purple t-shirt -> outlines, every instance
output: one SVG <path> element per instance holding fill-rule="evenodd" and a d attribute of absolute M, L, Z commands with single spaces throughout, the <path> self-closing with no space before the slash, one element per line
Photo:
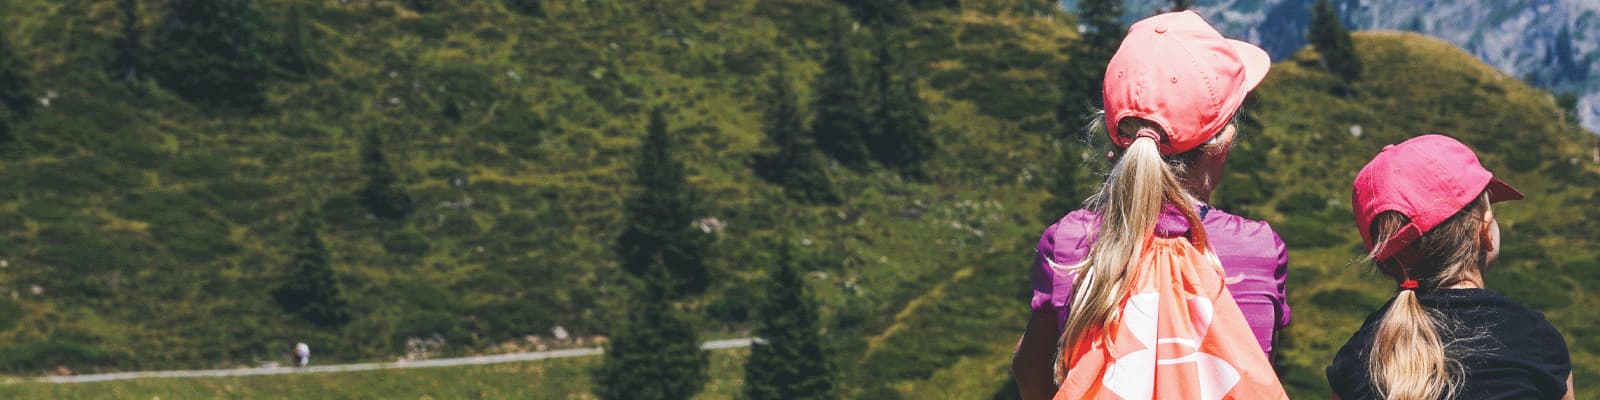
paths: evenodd
<path fill-rule="evenodd" d="M 1290 323 L 1290 310 L 1286 301 L 1285 288 L 1287 253 L 1283 242 L 1266 222 L 1250 220 L 1202 205 L 1202 224 L 1228 278 L 1240 280 L 1227 286 L 1243 313 L 1264 352 L 1271 354 L 1273 333 Z M 1064 329 L 1070 308 L 1067 303 L 1072 295 L 1074 276 L 1072 271 L 1052 267 L 1051 263 L 1064 267 L 1077 264 L 1085 258 L 1097 233 L 1099 217 L 1091 211 L 1079 209 L 1069 213 L 1044 231 L 1037 245 L 1036 262 L 1031 278 L 1033 291 L 1031 306 L 1035 311 L 1048 306 L 1057 313 L 1058 331 Z M 1188 227 L 1180 213 L 1170 206 L 1163 214 L 1156 230 L 1161 237 L 1175 237 L 1187 234 Z"/>

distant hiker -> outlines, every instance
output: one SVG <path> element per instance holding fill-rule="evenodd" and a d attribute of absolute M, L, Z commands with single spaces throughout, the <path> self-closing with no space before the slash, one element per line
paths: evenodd
<path fill-rule="evenodd" d="M 1564 338 L 1541 314 L 1484 287 L 1484 271 L 1500 254 L 1500 234 L 1491 203 L 1522 198 L 1522 194 L 1481 166 L 1472 150 L 1454 139 L 1439 135 L 1425 135 L 1386 147 L 1356 176 L 1353 192 L 1354 215 L 1372 264 L 1397 283 L 1395 298 L 1371 315 L 1336 355 L 1326 372 L 1336 399 L 1572 399 L 1572 367 Z"/>
<path fill-rule="evenodd" d="M 1261 82 L 1271 65 L 1267 54 L 1256 46 L 1224 38 L 1193 10 L 1158 15 L 1135 23 L 1105 70 L 1103 125 L 1114 147 L 1108 156 L 1114 164 L 1099 193 L 1043 231 L 1032 273 L 1032 316 L 1012 360 L 1013 371 L 1023 399 L 1132 398 L 1284 398 L 1284 393 L 1269 360 L 1275 336 L 1291 319 L 1284 291 L 1287 255 L 1281 239 L 1266 223 L 1236 216 L 1207 204 L 1238 134 L 1234 120 L 1246 95 Z"/>
<path fill-rule="evenodd" d="M 307 366 L 309 362 L 309 358 L 311 354 L 309 347 L 306 343 L 300 342 L 294 346 L 293 354 L 294 358 L 294 364 L 297 368 Z"/>

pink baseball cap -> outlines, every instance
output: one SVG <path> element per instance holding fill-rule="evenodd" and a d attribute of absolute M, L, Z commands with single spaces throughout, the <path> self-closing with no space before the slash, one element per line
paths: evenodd
<path fill-rule="evenodd" d="M 1157 140 L 1160 153 L 1166 155 L 1181 153 L 1199 146 L 1224 128 L 1250 91 L 1263 80 L 1272 63 L 1266 51 L 1248 43 L 1224 38 L 1197 13 L 1190 10 L 1157 15 L 1134 23 L 1106 68 L 1103 95 L 1107 127 L 1112 142 L 1121 148 L 1131 145 L 1134 139 L 1119 136 L 1117 126 L 1126 117 L 1144 118 L 1161 127 L 1167 137 Z"/>
<path fill-rule="evenodd" d="M 1388 145 L 1359 172 L 1354 182 L 1352 206 L 1363 241 L 1369 251 L 1376 247 L 1370 232 L 1370 224 L 1379 213 L 1391 211 L 1400 213 L 1411 221 L 1384 242 L 1381 252 L 1373 255 L 1373 259 L 1382 260 L 1390 258 L 1417 239 L 1467 206 L 1487 189 L 1490 202 L 1523 199 L 1523 194 L 1499 179 L 1481 165 L 1472 150 L 1452 137 L 1430 134 L 1410 139 L 1397 145 Z"/>

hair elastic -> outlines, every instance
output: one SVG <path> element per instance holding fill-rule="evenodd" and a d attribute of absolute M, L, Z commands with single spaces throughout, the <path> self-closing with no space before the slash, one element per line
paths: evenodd
<path fill-rule="evenodd" d="M 1399 285 L 1400 290 L 1415 290 L 1419 288 L 1419 284 L 1417 280 L 1411 279 L 1403 280 Z"/>
<path fill-rule="evenodd" d="M 1146 128 L 1144 129 L 1140 129 L 1135 136 L 1135 141 L 1139 138 L 1149 138 L 1156 142 L 1160 142 L 1160 137 L 1158 133 L 1151 129 Z"/>

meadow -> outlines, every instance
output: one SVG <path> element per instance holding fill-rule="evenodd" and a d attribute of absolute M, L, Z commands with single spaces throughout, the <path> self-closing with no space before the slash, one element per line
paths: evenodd
<path fill-rule="evenodd" d="M 273 27 L 291 26 L 288 7 L 299 6 L 317 72 L 267 81 L 260 107 L 244 111 L 188 100 L 149 80 L 128 82 L 105 70 L 121 28 L 118 0 L 3 0 L 0 32 L 23 57 L 47 106 L 35 107 L 0 150 L 0 232 L 0 372 L 35 377 L 63 368 L 79 373 L 249 366 L 280 359 L 295 341 L 313 342 L 321 363 L 392 360 L 415 338 L 440 338 L 439 356 L 524 350 L 559 326 L 576 338 L 605 337 L 627 307 L 614 242 L 622 227 L 622 204 L 634 191 L 630 164 L 651 108 L 662 106 L 706 215 L 728 223 L 712 236 L 712 288 L 685 303 L 699 317 L 703 338 L 745 335 L 774 239 L 801 243 L 822 267 L 807 273 L 844 398 L 1003 398 L 1008 392 L 1007 361 L 1027 316 L 1028 274 L 1039 232 L 1090 192 L 1104 172 L 1105 140 L 1054 111 L 1078 94 L 1062 93 L 1055 78 L 1073 61 L 1061 48 L 1080 39 L 1072 14 L 1024 0 L 963 1 L 956 8 L 923 2 L 899 33 L 938 144 L 925 179 L 907 179 L 882 167 L 832 169 L 841 204 L 799 205 L 751 172 L 752 157 L 768 153 L 760 117 L 768 79 L 781 68 L 791 74 L 801 98 L 809 99 L 831 33 L 840 29 L 859 60 L 869 60 L 880 31 L 841 20 L 844 8 L 830 0 L 551 1 L 535 14 L 492 1 L 395 2 L 260 1 Z M 1355 38 L 1364 78 L 1348 85 L 1324 71 L 1314 48 L 1279 62 L 1251 100 L 1216 206 L 1270 223 L 1290 247 L 1289 295 L 1295 321 L 1280 339 L 1279 364 L 1293 398 L 1328 394 L 1321 369 L 1363 318 L 1390 298 L 1393 285 L 1355 261 L 1363 252 L 1348 210 L 1349 185 L 1359 167 L 1383 146 L 1425 132 L 1449 132 L 1477 150 L 1489 168 L 1530 195 L 1527 200 L 1497 206 L 1505 247 L 1487 285 L 1544 312 L 1568 338 L 1578 383 L 1600 381 L 1600 331 L 1586 311 L 1600 306 L 1600 169 L 1595 138 L 1566 119 L 1552 96 L 1494 70 L 1446 43 L 1411 33 L 1360 33 Z M 0 385 L 11 397 L 584 398 L 591 358 L 514 365 L 212 380 L 155 380 L 63 386 Z M 335 328 L 312 324 L 281 311 L 270 293 L 288 278 L 295 217 L 314 207 L 325 216 L 324 238 L 354 318 Z M 359 205 L 361 137 L 376 132 L 402 187 L 417 209 L 402 219 L 377 219 Z M 742 351 L 717 352 L 705 398 L 728 398 L 738 391 Z M 140 26 L 159 27 L 164 0 L 139 1 Z"/>

